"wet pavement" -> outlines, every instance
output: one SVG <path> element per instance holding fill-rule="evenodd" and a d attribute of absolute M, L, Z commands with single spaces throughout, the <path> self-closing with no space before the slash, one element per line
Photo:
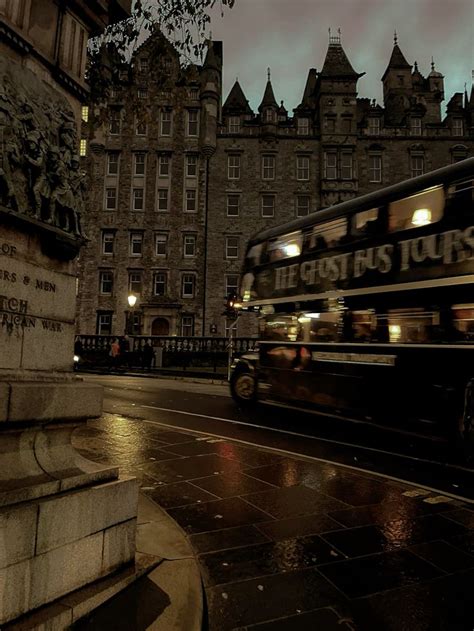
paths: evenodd
<path fill-rule="evenodd" d="M 382 631 L 473 631 L 472 588 L 474 584 L 474 513 L 472 504 L 361 471 L 305 457 L 293 457 L 196 432 L 175 431 L 158 423 L 109 414 L 76 432 L 74 442 L 80 453 L 93 460 L 118 464 L 123 472 L 140 478 L 142 492 L 162 506 L 186 533 L 198 558 L 207 599 L 209 631 L 237 629 L 261 630 Z"/>

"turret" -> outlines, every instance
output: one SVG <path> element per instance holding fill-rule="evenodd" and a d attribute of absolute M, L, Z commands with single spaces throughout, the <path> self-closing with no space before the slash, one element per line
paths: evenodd
<path fill-rule="evenodd" d="M 275 98 L 271 82 L 270 73 L 270 67 L 267 71 L 268 77 L 267 82 L 262 101 L 258 109 L 261 116 L 261 120 L 263 124 L 275 124 L 277 120 L 278 105 Z"/>
<path fill-rule="evenodd" d="M 221 98 L 222 58 L 222 42 L 218 41 L 215 42 L 209 41 L 205 60 L 201 74 L 201 91 L 200 95 L 201 105 L 201 149 L 204 155 L 209 156 L 213 154 L 216 148 L 217 128 L 217 122 L 220 118 Z"/>

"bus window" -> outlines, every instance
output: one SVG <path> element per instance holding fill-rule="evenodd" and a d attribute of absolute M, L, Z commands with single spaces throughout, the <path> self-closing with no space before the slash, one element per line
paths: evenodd
<path fill-rule="evenodd" d="M 388 227 L 389 232 L 393 232 L 415 228 L 434 223 L 439 221 L 443 215 L 445 196 L 444 191 L 442 186 L 434 187 L 415 195 L 390 203 L 388 211 L 389 216 Z"/>
<path fill-rule="evenodd" d="M 295 341 L 297 340 L 300 328 L 297 317 L 291 315 L 289 316 L 277 314 L 262 320 L 260 324 L 261 330 L 261 339 L 268 341 Z"/>
<path fill-rule="evenodd" d="M 352 311 L 352 336 L 355 342 L 371 342 L 376 330 L 376 322 L 375 311 L 372 309 L 368 310 Z"/>
<path fill-rule="evenodd" d="M 422 308 L 413 308 L 409 309 L 390 309 L 387 314 L 381 314 L 377 316 L 378 325 L 388 328 L 388 341 L 392 343 L 426 343 L 435 341 L 440 321 L 439 312 L 435 311 L 429 311 Z"/>
<path fill-rule="evenodd" d="M 299 340 L 307 342 L 334 342 L 339 341 L 342 331 L 342 311 L 335 311 L 333 312 L 303 312 L 298 317 L 298 322 L 301 326 L 301 331 L 298 337 Z"/>
<path fill-rule="evenodd" d="M 268 244 L 269 261 L 272 262 L 277 260 L 299 256 L 302 248 L 302 232 L 295 232 L 283 236 Z"/>
<path fill-rule="evenodd" d="M 379 208 L 375 208 L 368 210 L 357 213 L 352 217 L 352 234 L 363 234 L 372 232 L 375 228 L 377 224 L 377 220 L 379 216 Z"/>
<path fill-rule="evenodd" d="M 456 338 L 460 341 L 474 341 L 474 304 L 458 304 L 451 307 L 452 315 L 452 320 L 453 326 L 457 334 Z"/>
<path fill-rule="evenodd" d="M 343 217 L 335 220 L 314 226 L 310 240 L 310 248 L 322 248 L 320 249 L 335 247 L 347 234 L 347 217 Z"/>

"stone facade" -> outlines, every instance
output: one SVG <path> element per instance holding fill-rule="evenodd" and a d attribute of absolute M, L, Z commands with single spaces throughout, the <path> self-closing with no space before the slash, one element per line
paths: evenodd
<path fill-rule="evenodd" d="M 80 278 L 78 332 L 84 334 L 104 333 L 123 334 L 129 271 L 136 266 L 143 270 L 143 285 L 139 303 L 140 325 L 134 332 L 188 334 L 190 329 L 182 326 L 183 316 L 194 317 L 194 335 L 225 334 L 226 320 L 223 314 L 226 293 L 236 286 L 247 241 L 257 231 L 395 183 L 472 155 L 474 148 L 474 95 L 457 93 L 448 101 L 446 117 L 440 113 L 444 97 L 443 76 L 433 67 L 426 78 L 405 59 L 396 40 L 383 79 L 384 106 L 357 96 L 357 82 L 361 75 L 352 68 L 338 37 L 330 37 L 327 54 L 320 72 L 310 69 L 301 103 L 290 118 L 282 103 L 277 104 L 269 75 L 258 114 L 252 111 L 238 82 L 233 87 L 222 108 L 217 108 L 216 136 L 212 141 L 202 135 L 209 104 L 221 101 L 221 43 L 214 43 L 202 68 L 192 68 L 181 82 L 174 80 L 166 101 L 159 101 L 151 76 L 148 81 L 134 72 L 122 102 L 137 102 L 128 97 L 141 86 L 148 86 L 147 107 L 156 112 L 166 106 L 172 110 L 176 123 L 172 137 L 166 139 L 173 163 L 170 181 L 172 196 L 168 214 L 157 212 L 156 174 L 160 147 L 164 141 L 156 122 L 140 146 L 147 157 L 146 213 L 131 210 L 131 152 L 138 149 L 138 136 L 130 137 L 126 129 L 116 142 L 120 152 L 119 211 L 111 214 L 104 209 L 104 195 L 108 180 L 103 178 L 108 151 L 114 151 L 114 139 L 108 135 L 98 155 L 91 144 L 88 165 L 96 174 L 87 226 L 91 242 L 84 252 Z M 201 127 L 195 147 L 200 165 L 198 213 L 190 222 L 184 206 L 183 152 L 188 148 L 182 134 L 182 114 L 191 107 L 186 90 L 194 89 L 200 88 L 199 103 Z M 195 300 L 181 298 L 180 276 L 188 269 L 197 273 Z M 153 272 L 162 268 L 169 274 L 164 296 L 154 296 Z M 169 249 L 163 259 L 153 251 L 154 233 L 167 232 Z M 183 239 L 193 228 L 196 232 L 195 259 L 183 257 Z M 143 230 L 143 254 L 135 258 L 130 254 L 132 232 Z M 107 231 L 115 233 L 114 254 L 104 255 L 100 238 Z M 254 317 L 241 316 L 237 334 L 246 335 L 255 333 Z M 110 273 L 109 295 L 101 294 L 100 276 L 102 267 Z M 140 58 L 150 61 L 146 45 L 135 55 L 134 68 L 140 67 Z M 163 329 L 153 323 L 155 316 L 170 321 Z M 209 167 L 206 181 L 206 156 L 204 148 L 211 145 Z M 204 90 L 210 76 L 213 90 Z M 193 85 L 190 76 L 200 77 Z"/>
<path fill-rule="evenodd" d="M 119 569 L 134 560 L 138 486 L 136 479 L 119 477 L 118 468 L 94 463 L 80 456 L 71 445 L 72 432 L 88 418 L 100 416 L 102 409 L 102 387 L 82 382 L 73 372 L 74 319 L 76 308 L 76 270 L 74 261 L 84 241 L 80 220 L 84 204 L 83 174 L 79 169 L 77 123 L 87 91 L 83 76 L 86 60 L 85 48 L 90 35 L 101 33 L 108 22 L 127 17 L 127 2 L 112 0 L 94 5 L 80 0 L 67 4 L 50 1 L 17 0 L 0 4 L 0 441 L 0 626 Z M 43 628 L 57 626 L 45 619 Z"/>

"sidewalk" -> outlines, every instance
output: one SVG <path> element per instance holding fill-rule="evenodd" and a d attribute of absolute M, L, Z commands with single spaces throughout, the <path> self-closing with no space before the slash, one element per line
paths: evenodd
<path fill-rule="evenodd" d="M 102 630 L 107 629 L 189 631 L 200 622 L 198 566 L 204 588 L 206 614 L 203 626 L 211 631 L 241 630 L 402 631 L 464 631 L 474 626 L 474 614 L 471 604 L 474 579 L 474 506 L 438 494 L 337 465 L 281 454 L 191 432 L 172 431 L 169 427 L 107 414 L 76 433 L 74 441 L 80 452 L 89 459 L 120 464 L 121 472 L 139 477 L 145 510 L 140 519 L 156 543 L 162 541 L 160 557 L 170 558 L 168 539 L 185 535 L 179 545 L 180 559 L 168 559 L 155 583 L 152 574 L 110 601 L 77 629 Z M 159 504 L 168 514 L 160 521 L 147 520 L 146 511 L 156 511 Z M 176 561 L 184 562 L 178 572 Z"/>
<path fill-rule="evenodd" d="M 203 381 L 209 383 L 222 383 L 227 382 L 227 369 L 220 368 L 215 372 L 206 370 L 202 368 L 175 368 L 151 369 L 150 371 L 140 368 L 135 368 L 121 367 L 112 371 L 107 367 L 98 367 L 94 368 L 81 368 L 76 371 L 77 375 L 86 374 L 111 375 L 128 376 L 137 376 L 151 378 L 164 378 L 194 380 Z"/>

